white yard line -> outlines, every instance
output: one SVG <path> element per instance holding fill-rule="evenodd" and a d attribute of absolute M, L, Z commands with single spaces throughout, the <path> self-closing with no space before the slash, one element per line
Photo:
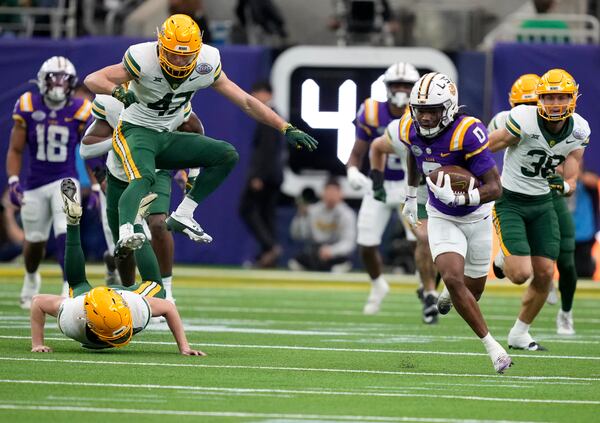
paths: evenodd
<path fill-rule="evenodd" d="M 392 397 L 415 398 L 447 399 L 456 400 L 479 401 L 547 404 L 594 405 L 600 405 L 600 401 L 594 400 L 575 400 L 553 399 L 522 398 L 492 397 L 468 395 L 429 394 L 423 393 L 341 391 L 324 389 L 274 389 L 240 388 L 201 386 L 142 384 L 125 384 L 93 382 L 58 381 L 40 380 L 0 379 L 0 383 L 11 384 L 21 384 L 42 385 L 92 387 L 132 389 L 152 389 L 194 391 L 216 392 L 242 394 L 246 393 L 313 395 L 365 397 Z"/>
<path fill-rule="evenodd" d="M 90 413 L 89 412 L 102 414 L 106 413 L 127 414 L 158 415 L 185 416 L 210 417 L 254 418 L 273 419 L 293 419 L 309 421 L 319 420 L 323 421 L 330 420 L 338 422 L 342 421 L 379 422 L 399 423 L 404 422 L 439 423 L 482 423 L 486 422 L 495 423 L 544 423 L 539 421 L 533 422 L 506 420 L 485 420 L 441 418 L 415 417 L 395 417 L 339 415 L 297 414 L 256 413 L 242 412 L 212 411 L 197 411 L 175 410 L 118 408 L 90 407 L 56 406 L 27 406 L 16 404 L 0 404 L 0 409 L 9 410 L 38 411 L 56 411 Z"/>
<path fill-rule="evenodd" d="M 483 356 L 488 357 L 487 353 L 467 352 L 441 351 L 417 350 L 377 349 L 349 348 L 313 347 L 303 346 L 275 345 L 241 344 L 209 343 L 194 343 L 189 344 L 202 347 L 214 347 L 260 349 L 289 350 L 312 351 L 337 352 L 376 353 L 401 354 L 416 354 L 431 355 L 454 356 Z M 521 354 L 510 353 L 511 357 L 515 357 L 535 359 L 557 359 L 580 360 L 600 360 L 600 356 L 551 355 L 539 353 Z M 132 341 L 132 344 L 165 345 L 175 345 L 175 342 L 149 341 Z M 30 339 L 30 336 L 14 336 L 0 335 L 0 339 Z M 47 337 L 46 340 L 74 342 L 71 339 L 62 337 Z"/>
<path fill-rule="evenodd" d="M 81 360 L 65 359 L 10 357 L 0 357 L 0 361 L 24 361 L 75 364 L 106 365 L 138 366 L 161 367 L 178 367 L 201 368 L 228 369 L 259 370 L 296 372 L 313 372 L 359 374 L 390 375 L 404 375 L 428 377 L 485 378 L 491 382 L 498 382 L 503 383 L 508 379 L 514 380 L 533 381 L 542 384 L 555 384 L 555 381 L 569 381 L 600 382 L 600 377 L 543 376 L 527 376 L 484 374 L 451 373 L 439 372 L 418 372 L 350 369 L 320 368 L 294 367 L 262 366 L 236 365 L 215 365 L 199 364 L 152 362 L 111 361 L 103 360 Z"/>

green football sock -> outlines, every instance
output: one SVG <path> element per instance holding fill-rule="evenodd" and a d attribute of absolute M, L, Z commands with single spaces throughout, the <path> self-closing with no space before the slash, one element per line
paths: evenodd
<path fill-rule="evenodd" d="M 574 251 L 569 251 L 567 252 L 561 252 L 557 261 L 557 265 L 559 272 L 559 290 L 561 294 L 561 309 L 566 312 L 571 311 L 577 282 L 577 274 L 574 259 Z"/>

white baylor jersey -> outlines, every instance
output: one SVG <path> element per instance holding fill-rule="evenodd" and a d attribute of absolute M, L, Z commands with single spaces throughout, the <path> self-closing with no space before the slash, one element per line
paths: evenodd
<path fill-rule="evenodd" d="M 127 70 L 134 78 L 128 88 L 137 95 L 139 102 L 131 105 L 121 113 L 121 120 L 136 125 L 160 131 L 170 131 L 178 111 L 182 109 L 192 98 L 196 91 L 211 86 L 219 77 L 221 73 L 221 66 L 219 50 L 203 43 L 200 51 L 196 67 L 185 81 L 171 86 L 162 70 L 158 58 L 157 42 L 148 42 L 130 46 L 123 57 L 123 64 Z"/>
<path fill-rule="evenodd" d="M 85 293 L 74 298 L 69 298 L 64 300 L 60 307 L 57 319 L 59 328 L 64 335 L 81 343 L 84 347 L 93 349 L 106 348 L 111 346 L 108 344 L 95 342 L 87 338 L 87 328 L 84 307 Z M 144 297 L 134 292 L 123 290 L 116 290 L 124 299 L 131 311 L 133 330 L 134 335 L 144 329 L 148 324 L 152 316 L 150 307 Z"/>
<path fill-rule="evenodd" d="M 538 114 L 536 106 L 520 105 L 511 110 L 506 121 L 506 129 L 514 136 L 520 138 L 519 144 L 508 147 L 505 152 L 502 176 L 502 186 L 511 191 L 528 195 L 542 195 L 551 192 L 546 179 L 565 159 L 572 151 L 584 148 L 588 145 L 591 131 L 587 121 L 575 112 L 568 120 L 565 127 L 560 134 L 551 134 L 544 129 L 542 119 Z"/>
<path fill-rule="evenodd" d="M 399 125 L 401 119 L 395 119 L 390 122 L 386 128 L 385 135 L 391 144 L 393 148 L 395 153 L 401 160 L 401 168 L 406 174 L 407 170 L 407 148 L 405 144 L 400 140 L 398 136 L 399 132 Z"/>
<path fill-rule="evenodd" d="M 501 111 L 495 115 L 489 123 L 487 127 L 488 133 L 490 133 L 500 128 L 505 128 L 506 126 L 506 122 L 510 113 L 510 110 L 504 110 L 506 111 Z"/>
<path fill-rule="evenodd" d="M 97 95 L 92 104 L 92 113 L 95 119 L 106 121 L 114 130 L 117 126 L 119 121 L 119 117 L 123 109 L 123 104 L 112 96 L 106 95 Z M 111 174 L 123 182 L 128 182 L 128 179 L 120 160 L 112 149 L 108 153 L 107 162 L 107 166 Z M 192 111 L 191 103 L 188 102 L 185 106 L 176 113 L 175 118 L 171 123 L 169 130 L 171 132 L 177 130 L 178 127 L 189 119 Z"/>

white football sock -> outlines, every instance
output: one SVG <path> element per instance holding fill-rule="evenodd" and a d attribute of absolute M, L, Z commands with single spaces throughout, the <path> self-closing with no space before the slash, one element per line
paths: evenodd
<path fill-rule="evenodd" d="M 31 285 L 35 285 L 41 283 L 41 276 L 38 270 L 37 272 L 30 273 L 26 272 L 24 280 L 27 284 Z"/>
<path fill-rule="evenodd" d="M 481 338 L 481 340 L 485 347 L 488 354 L 496 353 L 499 350 L 503 350 L 503 348 L 492 336 L 489 332 L 488 333 L 485 337 Z"/>
<path fill-rule="evenodd" d="M 511 331 L 515 335 L 528 333 L 528 332 L 530 325 L 523 322 L 519 319 L 517 319 Z"/>
<path fill-rule="evenodd" d="M 175 214 L 176 214 L 183 217 L 192 217 L 195 209 L 196 209 L 198 205 L 199 204 L 187 196 L 185 196 L 175 212 Z"/>
<path fill-rule="evenodd" d="M 163 277 L 162 280 L 163 287 L 165 291 L 166 295 L 166 297 L 172 297 L 172 276 L 168 276 L 170 277 Z"/>

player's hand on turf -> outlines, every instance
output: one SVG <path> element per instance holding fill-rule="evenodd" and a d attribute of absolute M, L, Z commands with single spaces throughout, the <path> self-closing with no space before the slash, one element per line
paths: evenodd
<path fill-rule="evenodd" d="M 288 143 L 297 148 L 305 148 L 309 151 L 315 151 L 318 145 L 318 141 L 311 136 L 288 123 L 282 130 L 286 139 Z"/>
<path fill-rule="evenodd" d="M 376 169 L 371 169 L 369 175 L 372 182 L 373 196 L 377 201 L 386 202 L 386 196 L 387 198 L 386 192 L 384 186 L 384 177 L 382 172 Z"/>
<path fill-rule="evenodd" d="M 116 86 L 112 92 L 112 96 L 118 100 L 123 103 L 125 109 L 131 105 L 135 103 L 140 103 L 135 93 L 130 90 L 125 90 L 125 88 L 121 86 Z"/>
<path fill-rule="evenodd" d="M 445 204 L 453 207 L 456 206 L 457 196 L 453 190 L 451 184 L 450 175 L 445 174 L 443 178 L 443 183 L 441 187 L 438 186 L 427 176 L 426 181 L 431 191 L 435 197 Z"/>
<path fill-rule="evenodd" d="M 180 351 L 182 355 L 191 356 L 206 356 L 207 354 L 203 352 L 198 350 L 195 350 L 188 348 L 184 349 L 183 349 Z"/>
<path fill-rule="evenodd" d="M 415 196 L 407 196 L 402 210 L 402 214 L 408 221 L 412 226 L 417 226 L 421 223 L 418 220 L 418 207 L 417 200 Z"/>
<path fill-rule="evenodd" d="M 43 353 L 49 353 L 53 352 L 52 348 L 49 347 L 44 345 L 41 345 L 32 347 L 31 353 L 32 352 Z"/>
<path fill-rule="evenodd" d="M 23 199 L 23 190 L 19 182 L 18 178 L 9 183 L 9 197 L 12 204 L 16 207 L 21 207 Z"/>
<path fill-rule="evenodd" d="M 561 194 L 565 194 L 569 191 L 568 184 L 565 184 L 565 182 L 563 178 L 560 174 L 550 174 L 547 178 L 548 183 L 550 189 L 556 191 Z"/>

